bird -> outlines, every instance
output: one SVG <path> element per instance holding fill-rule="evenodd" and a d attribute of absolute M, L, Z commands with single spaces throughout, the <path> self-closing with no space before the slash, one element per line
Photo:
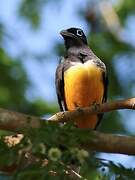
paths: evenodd
<path fill-rule="evenodd" d="M 87 39 L 82 29 L 73 27 L 60 31 L 60 35 L 64 38 L 65 51 L 65 55 L 62 57 L 60 62 L 56 69 L 55 79 L 56 91 L 59 105 L 61 111 L 70 111 L 74 110 L 78 108 L 82 108 L 97 104 L 101 104 L 107 101 L 108 78 L 107 74 L 107 70 L 105 65 L 94 53 L 88 45 Z M 76 127 L 81 128 L 87 128 L 95 130 L 100 122 L 104 114 L 95 114 L 97 115 L 92 115 L 83 118 L 81 117 L 75 120 Z"/>

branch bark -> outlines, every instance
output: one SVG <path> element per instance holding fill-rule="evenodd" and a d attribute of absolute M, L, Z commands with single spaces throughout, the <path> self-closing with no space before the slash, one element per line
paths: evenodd
<path fill-rule="evenodd" d="M 135 155 L 135 137 L 122 136 L 116 135 L 106 134 L 95 131 L 89 130 L 84 130 L 84 133 L 88 133 L 89 140 L 88 138 L 86 142 L 82 142 L 80 145 L 89 150 L 93 150 L 101 152 L 112 153 L 119 153 L 131 155 Z M 89 107 L 79 109 L 72 111 L 61 112 L 57 113 L 48 120 L 50 120 L 48 123 L 71 121 L 81 116 L 82 118 L 89 115 L 94 114 L 102 113 L 120 109 L 131 109 L 135 110 L 135 98 L 131 98 L 131 99 L 124 100 L 112 102 L 110 103 L 106 103 Z M 0 109 L 0 129 L 14 131 L 14 132 L 23 133 L 24 129 L 32 127 L 33 128 L 40 128 L 43 120 L 37 117 L 23 114 L 3 109 Z"/>
<path fill-rule="evenodd" d="M 22 113 L 15 112 L 0 108 L 0 129 L 3 130 L 7 130 L 17 132 L 23 132 L 24 129 L 32 127 L 30 128 L 40 128 L 42 120 L 38 117 L 33 116 L 24 114 Z"/>
<path fill-rule="evenodd" d="M 91 131 L 90 137 L 87 143 L 81 143 L 81 146 L 86 149 L 89 150 L 93 150 L 98 152 L 113 153 L 117 153 L 131 155 L 135 155 L 135 137 L 125 136 L 117 135 L 107 134 L 95 131 Z"/>
<path fill-rule="evenodd" d="M 71 111 L 59 112 L 57 113 L 53 116 L 48 119 L 51 121 L 57 121 L 61 122 L 74 121 L 74 119 L 76 119 L 82 117 L 82 118 L 86 116 L 86 117 L 93 114 L 98 114 L 112 111 L 116 110 L 127 109 L 131 109 L 135 110 L 135 98 L 131 98 L 126 100 L 121 100 L 113 102 L 110 102 L 102 104 L 99 105 L 99 104 L 84 108 L 79 108 L 75 110 Z"/>

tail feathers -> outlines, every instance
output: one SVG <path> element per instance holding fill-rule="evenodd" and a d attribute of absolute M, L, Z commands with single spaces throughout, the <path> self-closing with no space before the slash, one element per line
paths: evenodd
<path fill-rule="evenodd" d="M 75 121 L 77 127 L 80 128 L 86 128 L 95 129 L 97 125 L 98 121 L 98 116 L 96 115 L 91 115 L 90 117 L 82 118 L 84 119 L 80 118 Z"/>

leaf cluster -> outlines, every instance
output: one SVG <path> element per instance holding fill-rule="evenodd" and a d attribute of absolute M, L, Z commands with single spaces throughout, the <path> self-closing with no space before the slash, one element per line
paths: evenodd
<path fill-rule="evenodd" d="M 68 123 L 64 125 L 58 124 L 43 122 L 42 127 L 38 129 L 29 129 L 24 132 L 24 138 L 20 143 L 13 146 L 8 146 L 4 141 L 5 134 L 1 136 L 0 145 L 0 154 L 3 154 L 0 157 L 0 169 L 4 172 L 8 171 L 7 178 L 16 179 L 31 179 L 35 178 L 42 179 L 75 179 L 78 177 L 71 171 L 75 171 L 78 175 L 84 179 L 110 179 L 115 176 L 115 179 L 133 179 L 134 175 L 134 169 L 130 169 L 126 168 L 120 164 L 115 164 L 111 161 L 109 161 L 97 158 L 96 157 L 93 152 L 89 152 L 85 150 L 80 147 L 80 141 L 87 142 L 88 137 L 91 133 L 75 127 L 72 124 Z M 1 173 L 1 177 L 5 177 L 5 174 Z"/>

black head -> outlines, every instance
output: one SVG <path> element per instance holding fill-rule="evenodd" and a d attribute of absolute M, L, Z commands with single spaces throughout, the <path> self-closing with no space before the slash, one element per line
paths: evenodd
<path fill-rule="evenodd" d="M 62 30 L 60 33 L 64 39 L 65 41 L 65 45 L 67 49 L 73 46 L 81 46 L 85 44 L 86 46 L 87 44 L 87 40 L 85 35 L 83 31 L 84 30 L 82 30 L 79 28 L 70 28 L 66 30 Z"/>

